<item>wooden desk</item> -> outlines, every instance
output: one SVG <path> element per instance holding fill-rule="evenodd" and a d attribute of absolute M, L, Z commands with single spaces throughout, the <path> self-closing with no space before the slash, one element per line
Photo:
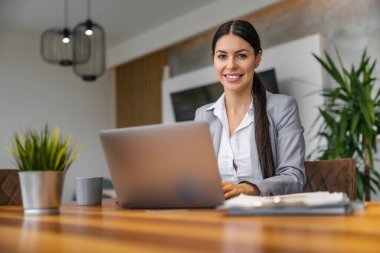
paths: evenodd
<path fill-rule="evenodd" d="M 323 252 L 380 252 L 380 203 L 369 203 L 366 211 L 348 216 L 300 216 L 296 217 L 288 216 L 266 217 L 231 217 L 221 212 L 213 210 L 171 211 L 157 211 L 131 210 L 121 209 L 111 202 L 105 202 L 102 206 L 82 207 L 72 203 L 61 206 L 61 214 L 57 216 L 24 216 L 21 207 L 0 207 L 0 252 L 4 253 L 21 252 L 82 252 L 86 253 L 103 252 L 217 252 Z"/>

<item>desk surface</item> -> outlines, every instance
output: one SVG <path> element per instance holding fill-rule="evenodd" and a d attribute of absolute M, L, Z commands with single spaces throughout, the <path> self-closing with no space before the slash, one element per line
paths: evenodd
<path fill-rule="evenodd" d="M 0 252 L 40 252 L 83 252 L 87 253 L 102 252 L 237 252 L 353 252 L 380 252 L 380 203 L 368 203 L 367 210 L 348 216 L 267 216 L 231 217 L 220 211 L 212 210 L 196 210 L 150 211 L 121 209 L 112 202 L 107 201 L 101 206 L 94 206 L 90 207 L 78 206 L 74 203 L 61 205 L 61 215 L 53 216 L 24 216 L 21 207 L 9 206 L 0 208 Z"/>

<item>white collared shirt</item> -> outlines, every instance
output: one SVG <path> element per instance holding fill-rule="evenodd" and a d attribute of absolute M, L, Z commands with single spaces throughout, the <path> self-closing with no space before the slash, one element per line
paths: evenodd
<path fill-rule="evenodd" d="M 255 179 L 257 177 L 258 171 L 254 171 L 251 158 L 251 145 L 250 141 L 254 126 L 254 122 L 253 103 L 251 102 L 248 111 L 239 125 L 231 136 L 229 136 L 229 127 L 225 104 L 225 97 L 224 94 L 208 109 L 214 108 L 214 113 L 221 122 L 223 127 L 218 155 L 217 157 L 219 170 L 222 180 L 230 182 L 237 183 L 251 179 Z M 257 166 L 253 166 L 257 169 Z"/>

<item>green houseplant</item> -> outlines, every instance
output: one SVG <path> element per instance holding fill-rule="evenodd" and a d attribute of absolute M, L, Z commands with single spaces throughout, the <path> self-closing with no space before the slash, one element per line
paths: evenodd
<path fill-rule="evenodd" d="M 314 54 L 313 55 L 337 84 L 337 87 L 332 89 L 323 91 L 322 94 L 325 98 L 325 103 L 323 107 L 319 108 L 320 116 L 323 120 L 322 126 L 318 134 L 321 140 L 325 140 L 326 146 L 321 146 L 315 151 L 320 160 L 338 158 L 354 158 L 357 165 L 357 197 L 360 199 L 370 200 L 372 192 L 376 193 L 380 188 L 380 176 L 374 167 L 374 159 L 373 155 L 376 150 L 376 138 L 380 131 L 380 89 L 375 89 L 375 84 L 374 69 L 377 61 L 372 61 L 364 49 L 359 66 L 352 65 L 350 69 L 345 68 L 337 49 L 336 51 L 337 58 L 339 63 L 335 63 L 327 52 L 325 52 L 326 61 Z"/>
<path fill-rule="evenodd" d="M 39 131 L 30 128 L 20 133 L 15 133 L 12 142 L 12 146 L 6 149 L 12 154 L 17 166 L 20 170 L 19 174 L 23 204 L 25 213 L 30 214 L 48 214 L 59 213 L 59 209 L 64 182 L 65 174 L 69 167 L 79 154 L 79 150 L 74 150 L 76 146 L 71 144 L 72 136 L 63 137 L 60 132 L 59 128 L 55 128 L 52 132 L 47 123 L 44 128 Z"/>

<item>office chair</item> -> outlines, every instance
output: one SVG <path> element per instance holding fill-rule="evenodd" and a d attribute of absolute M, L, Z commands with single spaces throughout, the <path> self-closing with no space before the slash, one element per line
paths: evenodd
<path fill-rule="evenodd" d="M 333 192 L 345 192 L 350 199 L 355 201 L 356 197 L 356 168 L 355 161 L 351 158 L 346 158 L 342 159 L 338 159 L 315 161 L 304 161 L 305 169 L 307 180 L 306 184 L 304 188 L 304 192 L 326 191 Z"/>
<path fill-rule="evenodd" d="M 10 169 L 0 169 L 0 206 L 3 205 L 22 205 L 22 201 L 20 189 L 19 179 L 18 174 L 18 170 Z"/>

